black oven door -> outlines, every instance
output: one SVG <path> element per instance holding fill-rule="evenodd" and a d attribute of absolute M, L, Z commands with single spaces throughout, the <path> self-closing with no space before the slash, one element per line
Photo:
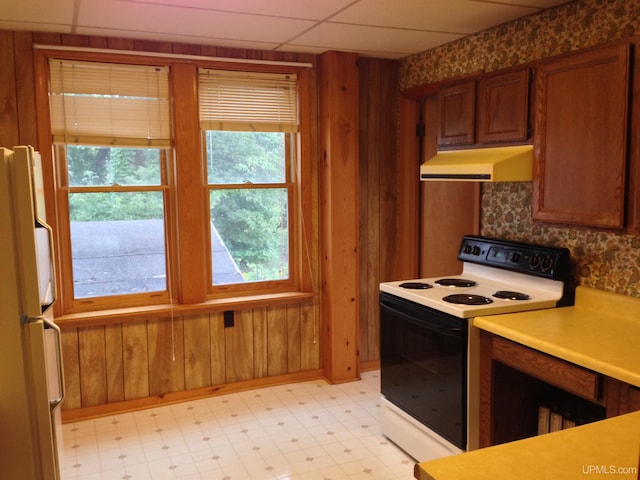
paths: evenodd
<path fill-rule="evenodd" d="M 388 400 L 436 433 L 461 449 L 466 451 L 467 395 L 467 352 L 468 320 L 455 317 L 381 291 L 380 295 L 381 383 L 381 392 Z"/>

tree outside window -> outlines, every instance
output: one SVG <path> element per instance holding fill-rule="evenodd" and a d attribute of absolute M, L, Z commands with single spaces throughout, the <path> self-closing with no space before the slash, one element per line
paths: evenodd
<path fill-rule="evenodd" d="M 225 248 L 212 252 L 212 284 L 236 283 L 240 281 L 263 281 L 289 279 L 289 185 L 286 180 L 285 133 L 206 131 L 207 166 L 212 236 L 218 235 Z M 242 278 L 227 276 L 224 262 L 228 257 L 237 268 Z"/>

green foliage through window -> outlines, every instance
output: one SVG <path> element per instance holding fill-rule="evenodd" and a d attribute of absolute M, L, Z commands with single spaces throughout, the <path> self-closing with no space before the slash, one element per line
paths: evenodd
<path fill-rule="evenodd" d="M 77 146 L 69 145 L 67 149 L 68 175 L 70 187 L 106 187 L 115 185 L 128 187 L 143 186 L 158 186 L 161 182 L 160 154 L 158 149 L 142 149 Z M 161 194 L 142 191 L 125 193 L 71 193 L 69 200 L 71 221 L 88 221 L 154 219 L 163 218 L 164 214 L 163 198 Z"/>
<path fill-rule="evenodd" d="M 106 296 L 166 290 L 166 258 L 164 208 L 160 149 L 151 149 L 66 145 L 67 171 L 69 186 L 69 211 L 74 289 L 74 298 L 102 297 Z"/>
<path fill-rule="evenodd" d="M 288 190 L 286 176 L 285 133 L 207 131 L 207 175 L 210 186 L 210 210 L 212 225 L 212 244 L 217 240 L 213 236 L 217 233 L 225 247 L 218 255 L 229 255 L 229 262 L 234 263 L 245 281 L 263 281 L 285 279 L 289 277 L 289 224 Z M 236 283 L 233 278 L 223 277 L 220 270 L 224 268 L 224 261 L 213 251 L 213 284 Z"/>

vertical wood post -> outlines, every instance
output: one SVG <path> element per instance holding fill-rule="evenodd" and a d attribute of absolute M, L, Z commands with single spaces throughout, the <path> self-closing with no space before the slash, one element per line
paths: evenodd
<path fill-rule="evenodd" d="M 358 83 L 357 54 L 338 52 L 326 52 L 320 58 L 320 141 L 322 152 L 320 171 L 320 203 L 322 268 L 323 366 L 326 377 L 335 383 L 359 379 L 358 279 L 358 256 Z"/>
<path fill-rule="evenodd" d="M 206 251 L 206 202 L 203 196 L 203 173 L 200 167 L 201 156 L 198 118 L 197 77 L 195 65 L 185 64 L 173 64 L 172 68 L 174 111 L 174 128 L 184 133 L 176 138 L 175 148 L 176 162 L 177 209 L 179 213 L 177 217 L 177 246 L 179 253 L 178 259 L 180 276 L 179 282 L 179 298 L 182 303 L 197 303 L 205 300 L 208 284 L 207 269 L 202 259 L 197 258 L 200 253 Z"/>

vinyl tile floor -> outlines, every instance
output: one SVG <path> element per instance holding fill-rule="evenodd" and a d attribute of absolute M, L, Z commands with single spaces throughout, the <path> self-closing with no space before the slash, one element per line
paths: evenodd
<path fill-rule="evenodd" d="M 321 381 L 304 382 L 223 395 L 123 414 L 66 424 L 62 428 L 62 480 L 140 480 L 144 479 L 227 480 L 295 479 L 342 480 L 409 480 L 413 478 L 414 460 L 381 434 L 380 421 L 380 371 L 363 372 L 360 381 L 334 385 Z"/>

